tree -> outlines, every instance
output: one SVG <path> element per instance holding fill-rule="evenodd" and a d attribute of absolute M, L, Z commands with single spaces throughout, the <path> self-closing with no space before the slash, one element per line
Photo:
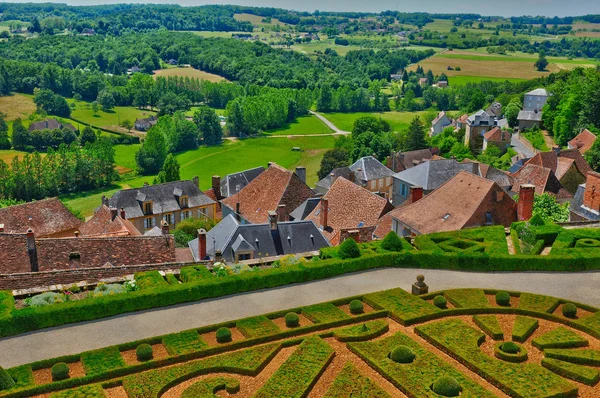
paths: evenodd
<path fill-rule="evenodd" d="M 11 143 L 8 136 L 8 126 L 1 114 L 0 115 L 0 149 L 10 149 L 11 147 Z"/>
<path fill-rule="evenodd" d="M 105 112 L 110 110 L 114 107 L 115 103 L 114 97 L 112 93 L 106 89 L 105 89 L 101 91 L 100 91 L 97 97 L 97 101 L 98 103 L 102 108 Z"/>
<path fill-rule="evenodd" d="M 180 166 L 173 154 L 169 154 L 166 158 L 163 165 L 161 170 L 158 175 L 154 180 L 154 184 L 158 184 L 180 180 Z"/>
<path fill-rule="evenodd" d="M 128 132 L 131 132 L 131 130 L 134 126 L 132 122 L 128 119 L 126 119 L 122 121 L 121 124 L 122 127 L 128 130 Z"/>
<path fill-rule="evenodd" d="M 553 197 L 546 193 L 534 196 L 533 214 L 542 216 L 545 219 L 555 222 L 565 222 L 569 220 L 569 202 L 562 205 L 557 202 L 555 197 Z"/>
<path fill-rule="evenodd" d="M 204 145 L 217 145 L 221 143 L 222 139 L 222 130 L 218 116 L 214 110 L 206 106 L 202 106 L 194 113 L 193 118 L 194 122 L 203 138 Z"/>
<path fill-rule="evenodd" d="M 544 53 L 542 52 L 540 52 L 538 60 L 536 61 L 534 65 L 537 70 L 541 72 L 546 70 L 546 68 L 549 64 L 548 60 L 546 58 Z"/>
<path fill-rule="evenodd" d="M 352 131 L 352 136 L 355 138 L 362 134 L 366 132 L 378 133 L 387 132 L 391 132 L 391 126 L 389 122 L 379 117 L 371 116 L 364 116 L 357 119 L 354 123 Z"/>
<path fill-rule="evenodd" d="M 31 138 L 30 134 L 27 129 L 23 125 L 21 119 L 17 119 L 13 121 L 13 125 L 12 140 L 13 148 L 17 150 L 24 150 L 27 146 L 31 145 Z"/>
<path fill-rule="evenodd" d="M 593 170 L 600 173 L 600 140 L 596 139 L 594 143 L 590 149 L 585 153 L 585 159 Z"/>
<path fill-rule="evenodd" d="M 427 145 L 425 133 L 425 129 L 423 124 L 417 115 L 412 121 L 408 129 L 407 138 L 407 151 L 417 150 L 420 149 L 426 149 Z"/>
<path fill-rule="evenodd" d="M 187 111 L 191 105 L 190 101 L 187 96 L 182 95 L 178 95 L 173 92 L 168 92 L 160 98 L 158 103 L 159 113 L 161 115 L 171 115 L 178 111 Z"/>
<path fill-rule="evenodd" d="M 336 148 L 326 151 L 320 164 L 320 168 L 317 173 L 319 180 L 320 180 L 328 176 L 331 172 L 333 170 L 340 167 L 345 167 L 349 165 L 349 161 L 350 157 L 349 152 L 344 148 Z"/>
<path fill-rule="evenodd" d="M 96 135 L 91 127 L 88 124 L 83 130 L 80 136 L 80 142 L 83 147 L 86 143 L 91 142 L 89 143 L 94 143 L 97 139 Z"/>
<path fill-rule="evenodd" d="M 149 131 L 146 136 L 146 138 L 135 156 L 138 169 L 138 172 L 142 175 L 148 175 L 157 174 L 161 169 L 165 161 L 167 154 L 164 134 L 160 130 L 153 127 Z"/>
<path fill-rule="evenodd" d="M 97 115 L 99 109 L 99 105 L 97 101 L 93 101 L 91 104 L 91 108 L 94 116 L 98 116 Z"/>
<path fill-rule="evenodd" d="M 518 115 L 521 110 L 521 107 L 519 102 L 515 101 L 511 101 L 508 105 L 505 110 L 505 116 L 508 121 L 509 126 L 513 127 L 517 125 L 518 123 Z"/>

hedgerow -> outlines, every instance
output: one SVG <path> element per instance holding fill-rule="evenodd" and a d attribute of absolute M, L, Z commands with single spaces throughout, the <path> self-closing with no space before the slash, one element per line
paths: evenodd
<path fill-rule="evenodd" d="M 15 386 L 15 382 L 12 378 L 8 373 L 8 372 L 1 367 L 0 368 L 0 391 L 7 390 L 14 387 Z"/>
<path fill-rule="evenodd" d="M 265 336 L 277 333 L 280 331 L 276 324 L 269 319 L 264 316 L 258 316 L 256 317 L 248 318 L 240 320 L 236 322 L 236 326 L 241 333 L 246 337 L 249 338 Z"/>
<path fill-rule="evenodd" d="M 337 376 L 330 388 L 324 396 L 324 398 L 345 398 L 349 397 L 358 398 L 391 398 L 381 387 L 359 372 L 359 371 L 351 362 L 347 362 L 342 370 Z"/>
<path fill-rule="evenodd" d="M 584 347 L 589 344 L 588 340 L 582 336 L 566 328 L 561 326 L 533 339 L 532 342 L 533 346 L 541 350 L 549 348 L 569 348 Z"/>
<path fill-rule="evenodd" d="M 326 323 L 335 321 L 345 319 L 349 317 L 346 313 L 337 307 L 330 303 L 323 303 L 302 308 L 302 315 L 303 315 L 310 320 L 315 323 Z"/>
<path fill-rule="evenodd" d="M 544 367 L 561 376 L 591 386 L 597 384 L 600 379 L 600 372 L 596 369 L 595 369 L 550 358 L 544 358 L 541 363 Z"/>
<path fill-rule="evenodd" d="M 445 291 L 445 296 L 454 306 L 462 308 L 486 308 L 490 306 L 489 302 L 482 289 L 454 289 Z"/>
<path fill-rule="evenodd" d="M 147 271 L 145 272 L 141 272 L 134 275 L 135 280 L 137 285 L 141 290 L 154 288 L 168 285 L 167 281 L 160 275 L 159 271 Z"/>
<path fill-rule="evenodd" d="M 561 302 L 556 298 L 547 296 L 528 293 L 522 293 L 520 296 L 518 308 L 530 310 L 538 312 L 543 312 L 552 313 L 558 306 Z"/>
<path fill-rule="evenodd" d="M 214 276 L 207 267 L 203 265 L 195 266 L 182 267 L 180 271 L 180 278 L 182 282 L 191 282 L 205 279 L 209 279 L 214 278 Z"/>
<path fill-rule="evenodd" d="M 253 398 L 268 398 L 275 397 L 298 398 L 304 397 L 320 376 L 334 356 L 334 350 L 327 343 L 317 336 L 306 337 L 300 345 L 257 392 Z"/>
<path fill-rule="evenodd" d="M 208 345 L 202 338 L 196 330 L 192 330 L 190 331 L 186 331 L 179 333 L 167 335 L 163 337 L 163 343 L 167 351 L 171 355 L 180 355 L 195 351 L 199 351 L 208 347 Z"/>
<path fill-rule="evenodd" d="M 504 334 L 502 328 L 499 323 L 497 317 L 493 315 L 477 315 L 473 317 L 474 323 L 478 326 L 488 335 L 495 340 L 504 340 Z"/>
<path fill-rule="evenodd" d="M 181 398 L 188 398 L 211 397 L 218 391 L 226 390 L 228 394 L 234 394 L 240 391 L 240 381 L 232 377 L 217 377 L 213 378 L 209 378 L 195 383 L 182 392 Z"/>
<path fill-rule="evenodd" d="M 528 356 L 527 352 L 525 348 L 513 342 L 498 342 L 494 347 L 494 355 L 498 358 L 502 360 L 510 362 L 517 363 L 523 362 L 527 360 Z"/>
<path fill-rule="evenodd" d="M 386 291 L 369 294 L 363 297 L 365 302 L 373 307 L 389 310 L 394 318 L 403 324 L 407 324 L 408 320 L 439 313 L 441 310 L 428 302 L 418 297 L 412 295 L 401 289 L 394 289 Z"/>
<path fill-rule="evenodd" d="M 547 358 L 552 358 L 564 361 L 583 365 L 596 366 L 600 366 L 600 351 L 596 350 L 588 349 L 575 350 L 569 349 L 547 349 L 543 351 Z"/>
<path fill-rule="evenodd" d="M 337 340 L 342 342 L 370 340 L 383 334 L 389 330 L 388 322 L 384 320 L 375 320 L 365 323 L 351 326 L 335 330 L 333 333 Z"/>
<path fill-rule="evenodd" d="M 126 365 L 119 351 L 116 347 L 109 347 L 103 349 L 81 353 L 81 361 L 86 374 L 87 375 L 91 375 L 101 373 L 120 368 L 125 367 Z"/>
<path fill-rule="evenodd" d="M 88 385 L 69 390 L 59 392 L 51 395 L 50 398 L 102 398 L 106 397 L 104 390 L 100 384 L 91 384 L 93 385 Z"/>
<path fill-rule="evenodd" d="M 516 317 L 512 332 L 512 340 L 519 342 L 525 342 L 535 331 L 538 328 L 539 324 L 538 320 L 536 319 L 518 315 Z"/>

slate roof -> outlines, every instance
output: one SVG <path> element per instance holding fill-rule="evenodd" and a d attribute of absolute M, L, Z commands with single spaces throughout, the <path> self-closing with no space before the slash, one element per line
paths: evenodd
<path fill-rule="evenodd" d="M 315 188 L 318 192 L 325 193 L 331 187 L 331 183 L 332 179 L 331 174 L 333 174 L 337 177 L 343 177 L 349 180 L 350 173 L 353 171 L 348 167 L 342 167 L 334 169 L 327 176 L 316 183 Z"/>
<path fill-rule="evenodd" d="M 111 210 L 110 208 L 103 204 L 95 212 L 92 218 L 79 227 L 79 230 L 82 236 L 93 237 L 104 237 L 127 236 L 140 236 L 142 235 L 129 220 L 121 218 L 119 209 L 117 210 L 117 214 L 113 221 Z"/>
<path fill-rule="evenodd" d="M 227 175 L 221 182 L 221 195 L 226 198 L 235 194 L 245 187 L 247 185 L 255 178 L 266 170 L 263 166 L 258 167 Z"/>
<path fill-rule="evenodd" d="M 182 208 L 179 203 L 177 193 L 188 197 L 188 207 L 192 208 L 214 204 L 215 202 L 200 191 L 193 181 L 187 180 L 173 182 L 117 191 L 109 200 L 109 206 L 118 209 L 124 208 L 127 219 L 143 217 L 144 215 L 142 207 L 144 201 L 152 200 L 152 214 L 161 214 L 181 210 Z"/>
<path fill-rule="evenodd" d="M 321 199 L 319 197 L 315 198 L 309 198 L 304 202 L 290 214 L 290 221 L 297 221 L 304 220 L 319 204 Z"/>
<path fill-rule="evenodd" d="M 494 126 L 495 116 L 489 114 L 483 110 L 479 110 L 479 111 L 469 116 L 467 120 L 468 124 L 475 126 L 481 126 L 479 125 L 488 126 Z"/>
<path fill-rule="evenodd" d="M 398 168 L 398 171 L 406 170 L 431 159 L 440 151 L 436 148 L 429 149 L 424 149 L 404 152 L 400 152 L 392 155 L 396 155 L 401 167 Z"/>
<path fill-rule="evenodd" d="M 431 191 L 438 188 L 461 171 L 466 171 L 475 174 L 479 174 L 479 167 L 477 163 L 460 163 L 453 159 L 445 159 L 441 160 L 431 160 L 401 172 L 395 174 L 394 178 L 408 183 L 413 186 L 417 186 L 421 187 L 426 191 Z"/>
<path fill-rule="evenodd" d="M 587 177 L 586 183 L 579 185 L 570 206 L 570 211 L 579 216 L 590 221 L 600 221 L 600 211 L 598 211 L 598 196 L 600 193 L 600 173 L 590 172 Z"/>
<path fill-rule="evenodd" d="M 542 88 L 538 88 L 527 93 L 525 95 L 544 96 L 548 96 L 548 93 L 546 89 Z"/>
<path fill-rule="evenodd" d="M 598 137 L 585 128 L 583 131 L 570 141 L 568 143 L 569 148 L 577 149 L 583 154 L 587 152 L 592 146 Z"/>
<path fill-rule="evenodd" d="M 357 160 L 354 164 L 350 166 L 350 169 L 355 172 L 356 179 L 364 183 L 368 181 L 380 179 L 392 176 L 393 172 L 380 162 L 372 156 L 367 156 Z"/>
<path fill-rule="evenodd" d="M 217 250 L 221 251 L 224 260 L 230 262 L 235 261 L 234 254 L 235 249 L 244 251 L 253 250 L 255 258 L 262 257 L 293 254 L 304 253 L 330 246 L 328 241 L 312 221 L 278 222 L 276 230 L 271 230 L 270 224 L 239 224 L 231 213 L 207 233 L 207 253 L 213 259 Z M 199 262 L 198 239 L 189 242 L 189 247 L 195 260 Z"/>
<path fill-rule="evenodd" d="M 23 234 L 31 227 L 37 237 L 43 237 L 58 234 L 79 228 L 82 222 L 67 209 L 58 198 L 50 198 L 42 200 L 21 204 L 0 209 L 0 224 L 4 224 L 4 233 L 16 234 L 18 233 Z"/>
<path fill-rule="evenodd" d="M 495 127 L 495 128 L 491 130 L 484 134 L 484 139 L 488 141 L 499 142 L 510 142 L 512 137 L 510 132 L 502 130 L 501 128 L 497 127 Z"/>
<path fill-rule="evenodd" d="M 540 111 L 533 111 L 521 110 L 518 115 L 517 119 L 520 121 L 531 121 L 540 122 L 542 119 L 542 112 Z"/>
<path fill-rule="evenodd" d="M 62 123 L 55 119 L 49 118 L 42 121 L 32 123 L 29 127 L 28 131 L 37 131 L 47 129 L 53 130 L 58 129 L 67 129 L 73 131 L 77 131 L 77 129 L 72 125 L 68 123 Z"/>
<path fill-rule="evenodd" d="M 445 117 L 450 121 L 450 119 L 448 119 L 446 114 L 444 111 L 440 111 L 437 116 L 431 123 L 434 126 L 441 120 Z"/>

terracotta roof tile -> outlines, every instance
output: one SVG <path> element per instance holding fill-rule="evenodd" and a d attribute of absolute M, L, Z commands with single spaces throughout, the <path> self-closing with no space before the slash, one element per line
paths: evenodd
<path fill-rule="evenodd" d="M 546 193 L 550 194 L 558 198 L 568 198 L 572 196 L 562 185 L 550 168 L 540 166 L 536 164 L 527 163 L 513 175 L 514 180 L 513 191 L 518 192 L 519 187 L 524 184 L 531 184 L 535 186 L 535 193 L 539 195 Z"/>
<path fill-rule="evenodd" d="M 591 148 L 594 143 L 596 139 L 596 135 L 595 135 L 585 128 L 583 131 L 570 141 L 568 143 L 569 147 L 574 149 L 578 149 L 580 153 L 584 154 Z"/>
<path fill-rule="evenodd" d="M 83 222 L 77 218 L 56 198 L 50 198 L 43 200 L 12 206 L 6 208 L 0 209 L 0 224 L 4 224 L 4 229 L 5 233 L 24 233 L 31 227 L 37 236 L 43 237 L 67 232 L 78 228 Z"/>
<path fill-rule="evenodd" d="M 137 236 L 141 236 L 142 235 L 129 220 L 121 218 L 121 217 L 118 213 L 113 221 L 110 208 L 105 205 L 101 205 L 96 211 L 93 217 L 80 227 L 79 230 L 82 236 L 95 237 Z"/>
<path fill-rule="evenodd" d="M 511 133 L 506 131 L 501 130 L 499 127 L 495 127 L 495 128 L 491 130 L 484 134 L 484 139 L 488 141 L 500 142 L 504 142 L 512 140 L 511 139 Z"/>

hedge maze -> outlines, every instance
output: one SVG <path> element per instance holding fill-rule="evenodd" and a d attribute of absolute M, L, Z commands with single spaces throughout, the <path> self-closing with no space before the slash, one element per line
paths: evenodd
<path fill-rule="evenodd" d="M 0 371 L 0 397 L 71 398 L 76 397 L 183 398 L 224 396 L 258 398 L 283 397 L 370 398 L 455 396 L 477 398 L 504 396 L 528 398 L 600 397 L 600 313 L 598 309 L 574 302 L 582 315 L 578 318 L 564 317 L 558 307 L 567 302 L 560 299 L 523 293 L 473 289 L 459 289 L 414 296 L 400 289 L 384 291 L 301 308 L 297 308 L 87 352 L 38 362 Z M 302 314 L 309 322 L 289 329 L 280 321 L 288 313 Z M 236 335 L 236 339 L 220 342 L 202 337 L 224 328 Z M 57 381 L 50 377 L 52 368 L 59 363 L 70 368 L 67 377 Z M 357 300 L 371 308 L 367 313 L 351 314 L 348 304 Z M 152 347 L 155 353 L 151 359 L 136 358 L 136 349 L 143 345 Z M 452 305 L 443 310 L 432 304 L 435 297 L 443 297 Z M 495 299 L 510 294 L 510 302 Z"/>

